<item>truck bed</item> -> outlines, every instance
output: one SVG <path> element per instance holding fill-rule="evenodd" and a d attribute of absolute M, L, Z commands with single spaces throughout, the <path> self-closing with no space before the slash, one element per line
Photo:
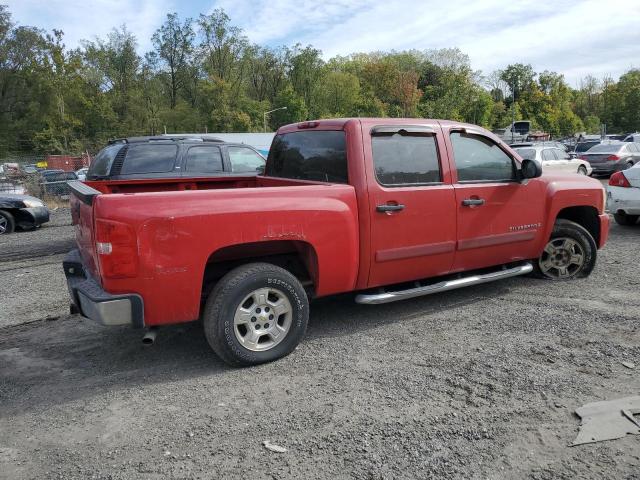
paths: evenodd
<path fill-rule="evenodd" d="M 307 260 L 309 273 L 315 280 L 315 296 L 353 290 L 358 272 L 359 223 L 355 189 L 352 185 L 262 177 L 197 178 L 70 182 L 72 194 L 71 207 L 79 253 L 89 275 L 111 294 L 130 293 L 145 296 L 153 292 L 158 301 L 144 304 L 145 318 L 156 325 L 198 319 L 202 286 L 207 266 L 212 260 L 221 260 L 243 248 L 249 253 L 261 252 L 265 255 L 277 255 L 293 250 L 302 252 Z M 137 275 L 118 278 L 108 278 L 102 270 L 100 256 L 96 250 L 96 242 L 103 242 L 98 225 L 105 222 L 127 226 L 133 237 Z M 175 297 L 189 300 L 176 302 Z M 121 240 L 115 237 L 109 241 L 117 242 Z"/>
<path fill-rule="evenodd" d="M 195 190 L 207 190 L 251 188 L 296 186 L 313 185 L 326 185 L 326 183 L 301 180 L 284 179 L 272 177 L 240 176 L 222 177 L 204 178 L 200 177 L 186 178 L 125 180 L 86 181 L 85 184 L 103 194 L 132 193 L 159 192 Z"/>

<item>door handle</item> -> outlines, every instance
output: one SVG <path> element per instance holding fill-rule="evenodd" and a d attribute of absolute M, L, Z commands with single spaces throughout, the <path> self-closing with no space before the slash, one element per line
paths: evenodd
<path fill-rule="evenodd" d="M 471 198 L 469 199 L 465 199 L 462 201 L 462 205 L 465 206 L 477 206 L 484 205 L 485 201 L 484 199 L 475 198 Z"/>
<path fill-rule="evenodd" d="M 390 212 L 404 210 L 405 206 L 401 204 L 384 204 L 382 205 L 378 205 L 375 209 L 379 212 Z"/>

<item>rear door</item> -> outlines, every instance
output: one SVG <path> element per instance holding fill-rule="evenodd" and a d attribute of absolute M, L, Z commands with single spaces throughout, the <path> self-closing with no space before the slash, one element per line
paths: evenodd
<path fill-rule="evenodd" d="M 453 158 L 452 172 L 455 195 L 457 226 L 457 247 L 452 271 L 460 271 L 491 266 L 537 257 L 536 238 L 543 232 L 545 191 L 543 183 L 535 178 L 521 183 L 517 179 L 517 163 L 509 152 L 482 131 L 465 128 L 447 127 L 446 141 Z"/>
<path fill-rule="evenodd" d="M 224 170 L 222 153 L 218 146 L 204 144 L 206 145 L 195 145 L 185 146 L 184 158 L 182 172 L 182 177 L 189 177 L 221 175 Z"/>
<path fill-rule="evenodd" d="M 561 170 L 559 162 L 554 154 L 554 149 L 550 148 L 545 148 L 540 152 L 542 161 L 543 172 L 548 173 L 557 173 Z"/>
<path fill-rule="evenodd" d="M 577 167 L 574 169 L 569 160 L 568 154 L 563 150 L 554 146 L 553 151 L 558 167 L 558 171 L 566 173 L 577 173 Z"/>
<path fill-rule="evenodd" d="M 369 204 L 371 223 L 371 263 L 368 286 L 385 285 L 445 274 L 450 271 L 454 257 L 456 234 L 456 219 L 455 196 L 451 180 L 442 133 L 437 123 L 427 121 L 419 125 L 375 125 L 368 131 L 363 131 L 368 183 Z"/>

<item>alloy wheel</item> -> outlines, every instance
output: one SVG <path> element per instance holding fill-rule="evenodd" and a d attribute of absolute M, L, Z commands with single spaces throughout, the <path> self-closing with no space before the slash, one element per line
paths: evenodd
<path fill-rule="evenodd" d="M 293 315 L 293 309 L 286 295 L 280 290 L 273 288 L 260 288 L 247 295 L 237 308 L 234 317 L 234 331 L 236 338 L 242 346 L 252 351 L 263 351 L 271 349 L 280 343 L 286 336 L 291 327 Z"/>

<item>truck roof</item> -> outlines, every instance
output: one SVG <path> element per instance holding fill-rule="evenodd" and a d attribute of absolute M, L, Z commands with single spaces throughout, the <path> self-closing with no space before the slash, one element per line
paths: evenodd
<path fill-rule="evenodd" d="M 343 129 L 346 124 L 350 122 L 358 122 L 365 125 L 380 124 L 392 125 L 417 124 L 438 122 L 441 126 L 449 126 L 466 127 L 476 129 L 481 128 L 476 125 L 448 120 L 417 118 L 400 118 L 378 117 L 354 117 L 350 118 L 326 119 L 313 120 L 295 123 L 280 127 L 277 132 L 280 133 L 291 132 L 306 129 L 310 129 L 318 127 Z"/>

